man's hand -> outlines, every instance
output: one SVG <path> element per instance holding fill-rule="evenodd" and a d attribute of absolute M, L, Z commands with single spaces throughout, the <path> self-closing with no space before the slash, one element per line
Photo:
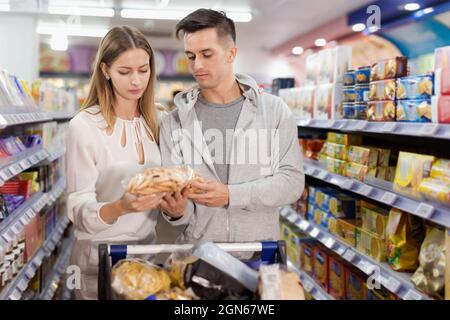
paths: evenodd
<path fill-rule="evenodd" d="M 188 197 L 180 192 L 175 192 L 177 193 L 169 194 L 165 195 L 161 201 L 160 205 L 160 209 L 161 209 L 168 215 L 173 218 L 179 218 L 183 216 L 185 210 L 187 205 Z"/>
<path fill-rule="evenodd" d="M 228 205 L 229 201 L 229 193 L 228 186 L 220 183 L 213 180 L 209 180 L 203 183 L 196 181 L 189 184 L 193 189 L 197 189 L 204 192 L 202 193 L 193 193 L 191 188 L 187 188 L 186 194 L 189 199 L 191 199 L 197 203 L 209 207 L 222 207 Z"/>

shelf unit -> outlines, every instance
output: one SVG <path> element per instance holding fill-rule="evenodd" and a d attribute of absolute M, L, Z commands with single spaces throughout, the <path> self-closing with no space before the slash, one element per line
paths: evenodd
<path fill-rule="evenodd" d="M 280 215 L 287 220 L 299 230 L 320 242 L 329 249 L 333 251 L 338 255 L 343 257 L 348 262 L 352 264 L 373 279 L 374 283 L 382 284 L 387 289 L 399 297 L 404 300 L 430 300 L 429 296 L 416 289 L 414 285 L 411 281 L 411 274 L 407 273 L 397 272 L 391 269 L 387 263 L 380 263 L 368 256 L 356 250 L 356 248 L 350 246 L 338 239 L 338 238 L 314 223 L 306 220 L 298 215 L 295 211 L 288 207 L 285 207 L 280 210 Z"/>
<path fill-rule="evenodd" d="M 31 123 L 53 121 L 70 120 L 77 112 L 67 112 L 63 111 L 50 113 L 46 112 L 34 111 L 36 112 L 28 112 L 5 114 L 0 114 L 0 129 L 4 129 L 11 126 L 20 125 Z"/>

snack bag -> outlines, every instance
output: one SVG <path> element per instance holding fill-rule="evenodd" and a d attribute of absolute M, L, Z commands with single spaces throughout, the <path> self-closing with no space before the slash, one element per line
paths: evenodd
<path fill-rule="evenodd" d="M 431 167 L 433 162 L 435 158 L 432 156 L 423 155 L 405 152 L 400 152 L 399 155 L 396 173 L 394 181 L 394 190 L 401 192 L 406 192 L 413 195 L 417 195 L 417 191 L 422 180 L 430 176 Z"/>
<path fill-rule="evenodd" d="M 136 195 L 147 195 L 155 193 L 171 192 L 171 193 L 180 191 L 187 186 L 191 182 L 195 180 L 203 182 L 203 178 L 191 168 L 186 166 L 180 166 L 176 167 L 162 167 L 150 168 L 134 176 L 129 182 L 127 187 L 127 191 Z M 195 190 L 193 192 L 201 192 Z"/>
<path fill-rule="evenodd" d="M 417 288 L 428 293 L 433 296 L 443 299 L 444 295 L 445 267 L 446 269 L 445 252 L 445 231 L 431 226 L 427 228 L 427 234 L 421 248 L 419 257 L 420 265 L 414 274 L 411 279 Z"/>
<path fill-rule="evenodd" d="M 420 244 L 423 238 L 423 231 L 421 221 L 415 216 L 393 208 L 390 212 L 386 228 L 387 242 L 387 260 L 393 270 L 400 271 L 415 271 L 418 266 L 418 257 Z"/>
<path fill-rule="evenodd" d="M 150 262 L 138 259 L 124 259 L 115 265 L 112 270 L 112 288 L 118 296 L 126 300 L 143 300 L 152 295 L 169 290 L 171 281 L 166 271 L 151 263 Z"/>

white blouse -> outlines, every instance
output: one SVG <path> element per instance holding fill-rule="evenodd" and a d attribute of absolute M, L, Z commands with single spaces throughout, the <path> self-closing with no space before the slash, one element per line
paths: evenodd
<path fill-rule="evenodd" d="M 72 263 L 76 263 L 81 269 L 83 273 L 95 273 L 98 261 L 96 249 L 99 243 L 134 243 L 145 239 L 146 244 L 155 241 L 155 228 L 158 211 L 140 212 L 132 213 L 121 216 L 115 223 L 109 224 L 102 220 L 99 214 L 100 208 L 105 204 L 119 200 L 125 191 L 125 186 L 131 177 L 149 167 L 161 166 L 161 157 L 159 149 L 150 130 L 142 116 L 130 121 L 117 118 L 114 128 L 111 132 L 106 132 L 106 122 L 101 114 L 90 114 L 99 111 L 99 107 L 92 107 L 85 111 L 81 111 L 70 121 L 67 142 L 67 213 L 75 228 L 76 241 L 72 255 Z"/>

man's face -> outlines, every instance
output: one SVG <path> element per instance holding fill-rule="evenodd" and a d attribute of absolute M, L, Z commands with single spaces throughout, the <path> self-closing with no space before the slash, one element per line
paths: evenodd
<path fill-rule="evenodd" d="M 235 52 L 233 41 L 226 36 L 222 37 L 218 36 L 216 29 L 212 28 L 207 28 L 185 35 L 184 40 L 185 52 L 187 56 L 190 70 L 199 85 L 201 89 L 212 89 L 217 87 L 226 76 L 232 72 L 232 64 L 234 60 Z"/>

